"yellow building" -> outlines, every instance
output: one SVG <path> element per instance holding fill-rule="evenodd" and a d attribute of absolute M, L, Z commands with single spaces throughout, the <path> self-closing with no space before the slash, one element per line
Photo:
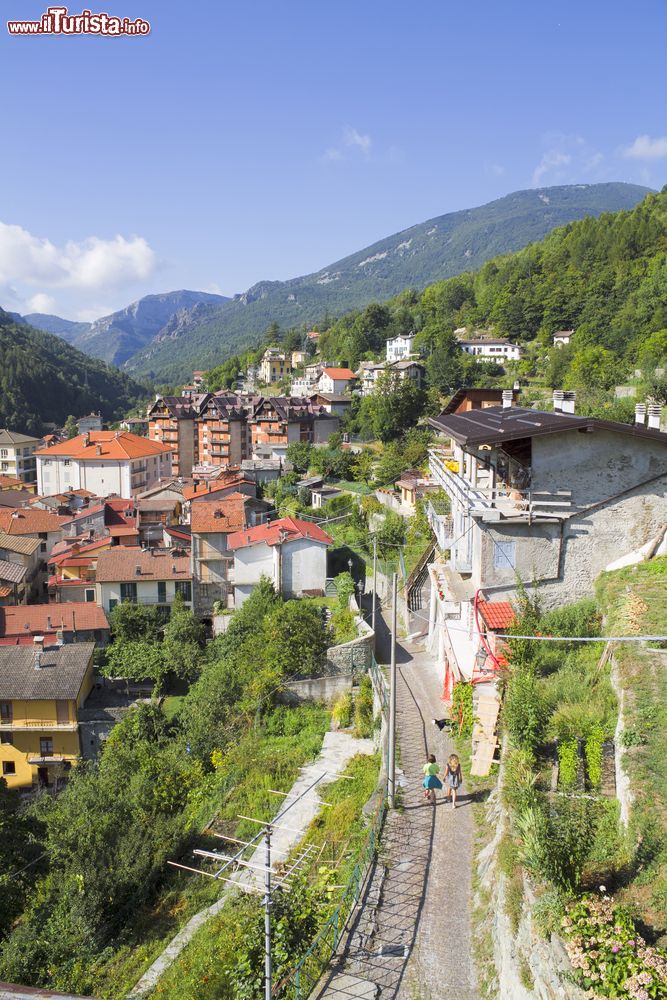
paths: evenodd
<path fill-rule="evenodd" d="M 285 354 L 281 353 L 280 349 L 271 347 L 266 350 L 259 367 L 259 378 L 265 383 L 270 384 L 280 380 L 291 371 L 291 364 L 287 359 Z"/>
<path fill-rule="evenodd" d="M 10 788 L 51 785 L 64 778 L 81 753 L 78 713 L 92 687 L 94 642 L 89 642 L 43 647 L 43 640 L 36 636 L 34 645 L 0 646 L 0 772 Z"/>

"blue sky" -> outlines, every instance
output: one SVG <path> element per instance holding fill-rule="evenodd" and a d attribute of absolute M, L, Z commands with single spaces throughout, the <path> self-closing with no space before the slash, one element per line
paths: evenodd
<path fill-rule="evenodd" d="M 94 318 L 148 293 L 189 286 L 233 295 L 260 279 L 283 279 L 313 271 L 388 234 L 445 212 L 478 205 L 517 189 L 561 183 L 624 180 L 660 187 L 667 181 L 667 75 L 664 70 L 667 6 L 664 0 L 541 3 L 512 0 L 454 4 L 451 0 L 301 2 L 126 0 L 89 1 L 89 9 L 151 21 L 151 33 L 144 37 L 9 37 L 3 19 L 38 19 L 48 5 L 27 0 L 4 0 L 0 39 L 3 153 L 0 163 L 0 306 L 21 311 L 52 311 L 70 318 Z"/>

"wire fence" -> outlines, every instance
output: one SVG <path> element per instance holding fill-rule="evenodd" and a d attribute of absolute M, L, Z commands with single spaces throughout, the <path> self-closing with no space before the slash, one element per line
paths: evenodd
<path fill-rule="evenodd" d="M 308 949 L 295 967 L 274 990 L 273 996 L 282 1000 L 307 1000 L 319 981 L 327 965 L 335 953 L 363 891 L 371 865 L 375 858 L 387 808 L 386 793 L 384 789 L 377 807 L 363 848 L 337 907 L 322 927 Z"/>

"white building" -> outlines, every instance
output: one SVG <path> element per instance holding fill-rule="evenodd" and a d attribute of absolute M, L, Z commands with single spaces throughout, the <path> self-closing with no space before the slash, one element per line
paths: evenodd
<path fill-rule="evenodd" d="M 41 439 L 4 429 L 0 429 L 0 474 L 18 479 L 28 484 L 34 484 L 36 480 L 36 464 L 34 454 L 41 444 Z"/>
<path fill-rule="evenodd" d="M 474 356 L 477 361 L 494 361 L 498 363 L 505 361 L 518 361 L 521 357 L 521 350 L 517 345 L 506 339 L 485 339 L 459 340 L 459 346 L 464 352 Z"/>
<path fill-rule="evenodd" d="M 560 347 L 569 345 L 574 334 L 575 330 L 561 330 L 563 331 L 558 331 L 554 334 L 553 339 L 554 346 L 558 346 Z"/>
<path fill-rule="evenodd" d="M 95 413 L 92 412 L 89 414 L 80 418 L 76 421 L 78 430 L 80 434 L 89 433 L 95 431 L 101 431 L 103 426 L 101 412 Z"/>
<path fill-rule="evenodd" d="M 413 352 L 414 334 L 398 335 L 387 340 L 386 345 L 386 359 L 388 363 L 405 360 L 409 359 Z"/>
<path fill-rule="evenodd" d="M 353 384 L 356 379 L 355 373 L 348 368 L 336 367 L 327 367 L 322 370 L 317 386 L 320 392 L 335 394 L 341 394 Z"/>
<path fill-rule="evenodd" d="M 192 581 L 190 555 L 176 555 L 168 549 L 147 549 L 119 545 L 99 553 L 96 570 L 96 602 L 107 614 L 119 603 L 125 601 L 146 605 L 170 608 L 179 593 L 186 605 L 192 606 Z"/>
<path fill-rule="evenodd" d="M 173 446 L 126 432 L 101 431 L 78 435 L 71 439 L 36 452 L 38 492 L 44 495 L 52 495 L 77 489 L 86 489 L 101 498 L 114 494 L 128 498 L 148 489 L 159 480 L 170 477 Z"/>
<path fill-rule="evenodd" d="M 326 586 L 327 548 L 333 540 L 315 524 L 288 517 L 241 531 L 229 536 L 227 540 L 228 547 L 234 554 L 233 582 L 235 607 L 240 607 L 264 576 L 271 581 L 277 592 L 288 598 L 324 595 Z"/>

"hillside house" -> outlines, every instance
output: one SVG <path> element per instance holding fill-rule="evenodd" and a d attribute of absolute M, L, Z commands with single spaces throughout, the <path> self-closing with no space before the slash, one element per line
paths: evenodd
<path fill-rule="evenodd" d="M 474 357 L 476 361 L 493 361 L 501 365 L 507 361 L 519 361 L 521 357 L 521 350 L 517 345 L 506 339 L 481 338 L 470 340 L 459 340 L 459 345 L 462 351 Z"/>
<path fill-rule="evenodd" d="M 386 343 L 386 361 L 390 363 L 407 360 L 412 357 L 415 337 L 413 333 L 400 335 L 388 339 Z"/>
<path fill-rule="evenodd" d="M 356 381 L 356 375 L 351 369 L 344 367 L 324 367 L 318 381 L 317 386 L 320 392 L 332 394 L 341 394 L 350 389 Z"/>
<path fill-rule="evenodd" d="M 19 605 L 38 598 L 42 591 L 43 558 L 40 539 L 29 535 L 23 536 L 14 536 L 0 531 L 0 602 L 4 605 Z"/>
<path fill-rule="evenodd" d="M 64 779 L 81 754 L 78 714 L 91 690 L 93 681 L 93 642 L 46 646 L 42 637 L 35 637 L 31 646 L 0 646 L 0 763 L 2 775 L 10 788 L 48 787 Z"/>
<path fill-rule="evenodd" d="M 76 421 L 78 432 L 81 434 L 94 431 L 101 431 L 103 428 L 103 423 L 101 414 L 98 410 L 97 414 L 92 412 L 85 416 L 81 417 Z"/>
<path fill-rule="evenodd" d="M 176 554 L 167 549 L 143 549 L 139 547 L 115 546 L 100 553 L 97 559 L 96 574 L 96 602 L 108 614 L 118 603 L 126 601 L 160 607 L 168 614 L 177 593 L 187 605 L 192 605 L 192 577 L 189 556 Z"/>
<path fill-rule="evenodd" d="M 553 345 L 560 347 L 569 345 L 571 341 L 575 331 L 573 330 L 565 330 L 557 331 L 553 336 Z"/>
<path fill-rule="evenodd" d="M 228 547 L 234 554 L 233 582 L 235 607 L 239 608 L 264 576 L 271 581 L 277 592 L 288 598 L 323 595 L 326 587 L 327 547 L 332 544 L 332 538 L 315 524 L 288 517 L 232 534 L 227 540 Z"/>
<path fill-rule="evenodd" d="M 534 584 L 546 609 L 590 595 L 595 578 L 613 561 L 651 541 L 667 522 L 667 435 L 659 430 L 659 406 L 650 413 L 648 427 L 644 422 L 644 407 L 639 404 L 636 424 L 630 425 L 576 415 L 563 409 L 563 392 L 554 393 L 555 412 L 545 412 L 512 406 L 509 389 L 503 406 L 440 415 L 429 421 L 441 438 L 430 454 L 430 477 L 447 492 L 452 507 L 447 516 L 428 511 L 442 553 L 431 568 L 429 635 L 432 646 L 456 676 L 470 678 L 479 646 L 474 607 L 480 592 L 490 601 L 509 601 L 515 596 L 517 575 L 527 584 Z M 573 398 L 565 401 L 573 408 Z"/>
<path fill-rule="evenodd" d="M 174 446 L 125 432 L 102 431 L 84 434 L 36 452 L 37 463 L 38 493 L 48 495 L 79 488 L 87 489 L 99 497 L 114 495 L 130 497 L 147 489 L 157 481 L 171 474 Z"/>
<path fill-rule="evenodd" d="M 37 479 L 35 453 L 41 446 L 41 439 L 5 429 L 0 429 L 0 474 L 16 479 L 26 484 L 34 485 Z"/>
<path fill-rule="evenodd" d="M 54 547 L 48 562 L 48 600 L 57 604 L 74 602 L 79 603 L 94 603 L 96 599 L 95 578 L 98 554 L 113 546 L 113 539 L 108 534 L 99 538 L 83 539 L 85 538 L 66 539 Z"/>
<path fill-rule="evenodd" d="M 267 384 L 271 384 L 281 380 L 286 375 L 290 373 L 291 369 L 291 365 L 285 354 L 279 348 L 269 347 L 265 352 L 259 366 L 259 377 L 261 381 Z"/>
<path fill-rule="evenodd" d="M 516 404 L 520 391 L 517 385 L 514 389 L 508 390 L 489 388 L 465 387 L 461 388 L 454 393 L 440 414 L 464 413 L 469 411 L 502 405 L 503 400 L 509 400 L 512 406 Z M 511 397 L 507 396 L 507 392 L 511 392 Z"/>
<path fill-rule="evenodd" d="M 220 602 L 224 608 L 231 604 L 232 588 L 230 578 L 235 556 L 228 546 L 228 537 L 246 527 L 245 501 L 252 502 L 249 497 L 239 493 L 224 498 L 205 501 L 199 499 L 191 505 L 191 559 L 194 605 L 195 613 L 199 615 L 211 615 L 214 602 Z"/>

